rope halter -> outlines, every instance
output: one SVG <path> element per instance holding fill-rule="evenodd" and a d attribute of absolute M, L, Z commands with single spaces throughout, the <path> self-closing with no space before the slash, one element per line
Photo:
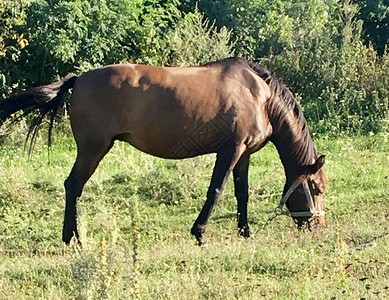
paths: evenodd
<path fill-rule="evenodd" d="M 320 216 L 325 216 L 325 210 L 316 210 L 314 204 L 310 190 L 308 184 L 308 180 L 307 175 L 303 175 L 295 179 L 290 187 L 281 199 L 279 205 L 276 209 L 281 215 L 285 215 L 296 218 L 301 217 L 308 217 L 310 218 Z M 305 196 L 309 207 L 309 211 L 302 211 L 292 212 L 288 210 L 285 206 L 285 204 L 291 195 L 296 189 L 300 184 L 302 184 Z"/>

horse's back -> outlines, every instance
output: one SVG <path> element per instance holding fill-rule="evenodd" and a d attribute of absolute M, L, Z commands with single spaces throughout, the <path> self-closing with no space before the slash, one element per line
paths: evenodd
<path fill-rule="evenodd" d="M 235 143 L 243 137 L 237 135 L 237 124 L 241 118 L 246 118 L 246 122 L 257 122 L 258 116 L 252 113 L 262 106 L 265 98 L 257 99 L 260 92 L 267 93 L 265 84 L 237 62 L 232 62 L 230 66 L 217 63 L 205 66 L 186 68 L 168 68 L 131 64 L 111 65 L 90 71 L 79 78 L 76 83 L 70 109 L 71 120 L 76 139 L 85 139 L 85 135 L 89 136 L 91 131 L 102 137 L 125 140 L 144 152 L 163 157 L 177 158 L 194 156 L 217 151 L 225 142 Z"/>

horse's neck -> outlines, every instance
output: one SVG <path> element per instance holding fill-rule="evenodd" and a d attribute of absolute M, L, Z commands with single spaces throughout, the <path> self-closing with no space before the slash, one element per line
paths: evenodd
<path fill-rule="evenodd" d="M 303 166 L 305 166 L 314 163 L 316 151 L 311 138 L 309 134 L 305 119 L 301 122 L 294 120 L 289 117 L 282 121 L 282 124 L 277 124 L 273 125 L 274 131 L 270 140 L 271 140 L 277 149 L 284 167 L 287 179 L 293 180 L 296 176 L 300 175 L 299 172 Z M 273 120 L 273 122 L 277 122 L 277 120 Z"/>

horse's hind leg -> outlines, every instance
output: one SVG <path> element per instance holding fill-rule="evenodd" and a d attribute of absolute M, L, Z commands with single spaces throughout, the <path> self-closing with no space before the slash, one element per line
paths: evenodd
<path fill-rule="evenodd" d="M 234 179 L 235 195 L 237 200 L 238 208 L 238 225 L 239 235 L 247 238 L 250 236 L 249 232 L 249 228 L 247 218 L 248 191 L 248 175 L 249 159 L 249 155 L 243 155 L 240 159 L 236 165 L 233 170 Z"/>
<path fill-rule="evenodd" d="M 66 200 L 65 215 L 63 229 L 63 234 L 62 238 L 64 242 L 68 244 L 73 236 L 79 238 L 77 227 L 76 215 L 77 217 L 76 206 L 77 198 L 81 196 L 82 191 L 85 184 L 97 167 L 100 161 L 111 148 L 113 144 L 113 140 L 98 140 L 94 141 L 88 140 L 88 142 L 82 143 L 78 143 L 78 151 L 76 160 L 71 172 L 67 179 L 65 180 Z"/>
<path fill-rule="evenodd" d="M 204 243 L 204 234 L 206 225 L 211 212 L 215 204 L 217 204 L 226 182 L 229 175 L 245 149 L 246 146 L 242 145 L 238 147 L 226 147 L 222 149 L 217 153 L 217 157 L 210 185 L 207 194 L 207 199 L 202 209 L 191 230 L 191 232 L 196 238 L 199 244 L 200 245 Z"/>

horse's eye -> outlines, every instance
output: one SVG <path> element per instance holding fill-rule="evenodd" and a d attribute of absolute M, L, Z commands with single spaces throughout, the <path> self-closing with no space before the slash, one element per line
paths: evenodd
<path fill-rule="evenodd" d="M 312 191 L 316 194 L 320 194 L 319 195 L 324 193 L 324 190 L 317 185 L 314 181 L 309 182 L 311 183 L 311 187 Z"/>

